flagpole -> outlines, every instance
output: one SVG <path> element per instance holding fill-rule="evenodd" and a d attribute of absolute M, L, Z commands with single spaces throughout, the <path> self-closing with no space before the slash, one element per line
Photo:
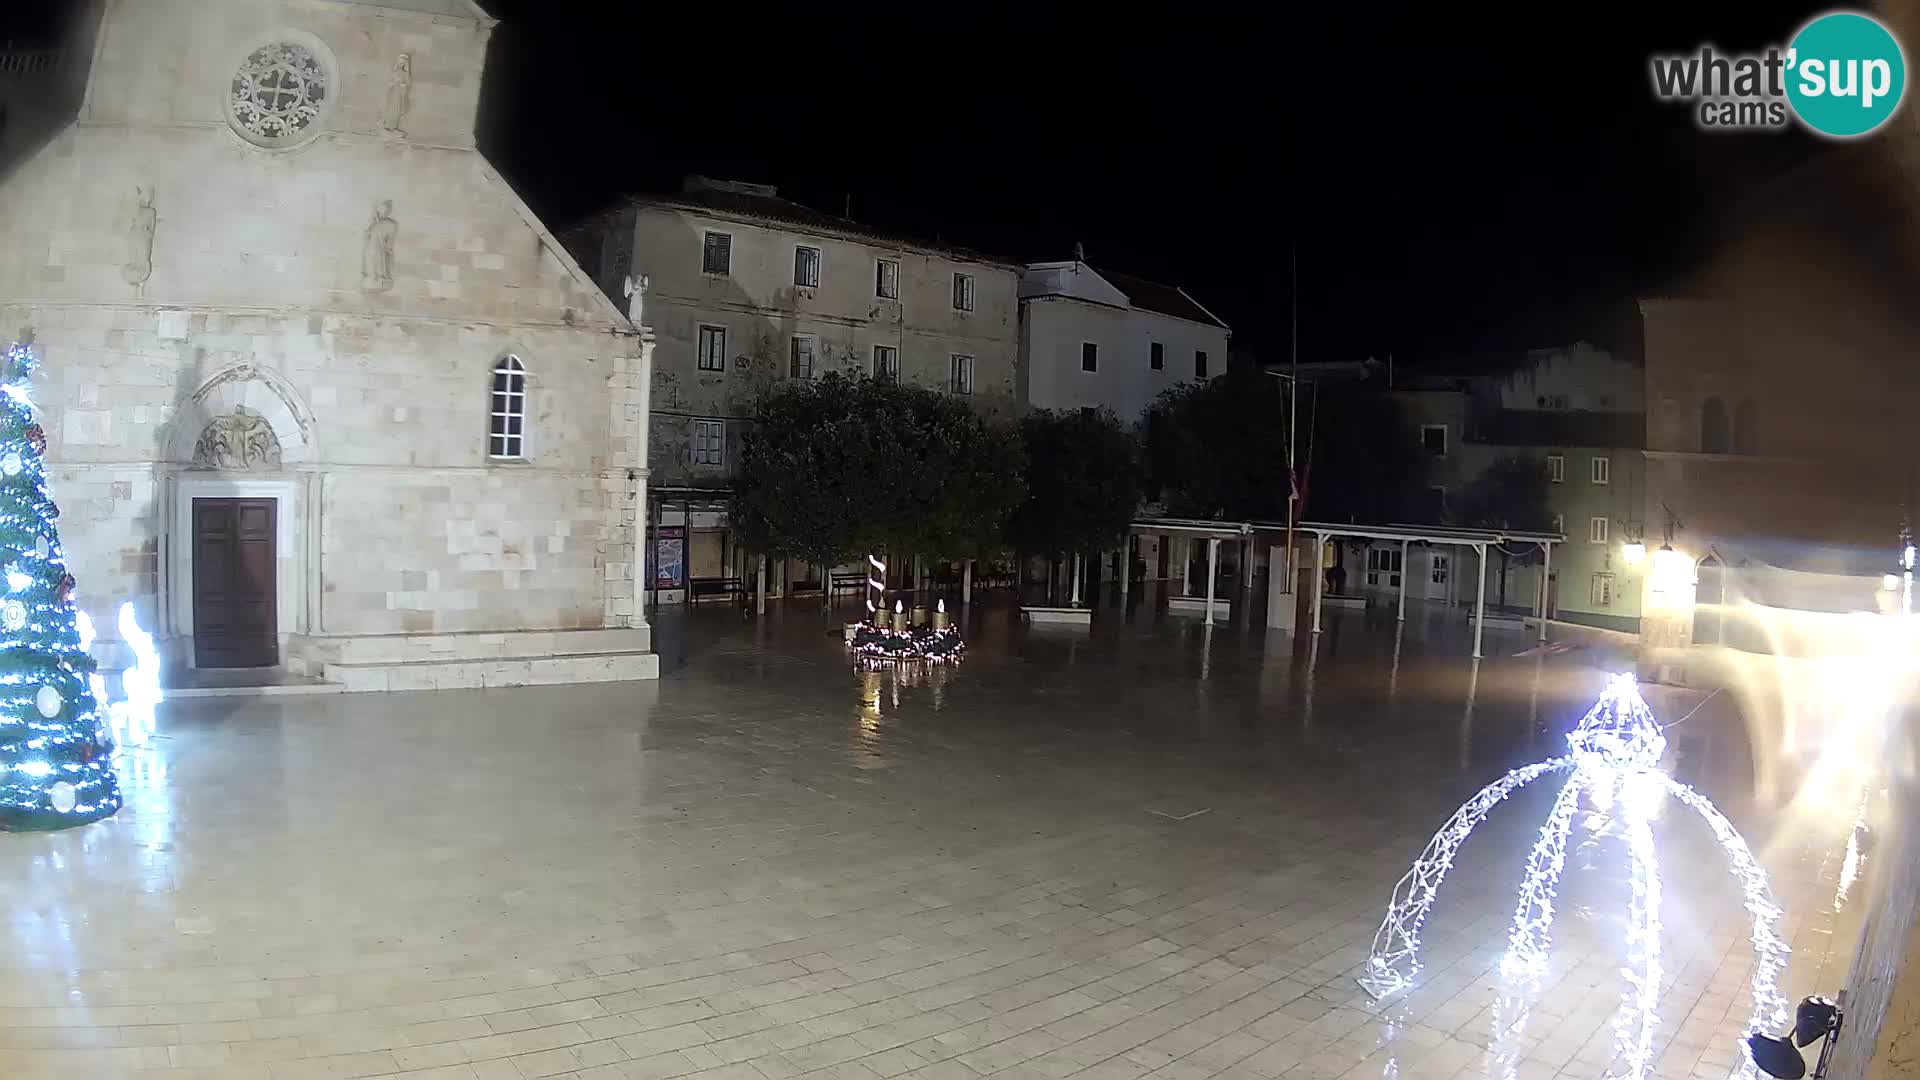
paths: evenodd
<path fill-rule="evenodd" d="M 1296 463 L 1297 405 L 1298 386 L 1297 307 L 1297 247 L 1290 242 L 1290 342 L 1292 375 L 1288 389 L 1289 414 L 1287 463 L 1289 470 L 1288 515 L 1286 546 L 1286 592 L 1290 594 L 1296 589 L 1296 579 L 1294 540 L 1295 525 L 1298 515 L 1299 478 Z"/>

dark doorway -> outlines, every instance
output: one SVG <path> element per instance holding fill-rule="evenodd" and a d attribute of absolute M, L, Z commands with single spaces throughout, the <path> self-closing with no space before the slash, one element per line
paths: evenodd
<path fill-rule="evenodd" d="M 193 506 L 193 619 L 196 666 L 204 668 L 262 667 L 278 664 L 275 557 L 276 501 L 271 499 L 194 499 Z"/>

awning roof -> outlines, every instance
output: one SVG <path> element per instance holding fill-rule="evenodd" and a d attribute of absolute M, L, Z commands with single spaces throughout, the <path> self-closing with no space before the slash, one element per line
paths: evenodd
<path fill-rule="evenodd" d="M 1517 530 L 1488 530 L 1435 525 L 1366 525 L 1303 521 L 1295 524 L 1294 531 L 1326 536 L 1356 537 L 1369 539 L 1417 541 L 1464 546 L 1498 545 L 1511 542 L 1546 545 L 1566 542 L 1563 534 Z M 1135 520 L 1130 527 L 1134 532 L 1190 532 L 1223 539 L 1246 536 L 1256 533 L 1284 533 L 1288 526 L 1283 522 L 1247 521 L 1243 522 L 1172 518 L 1148 518 Z"/>

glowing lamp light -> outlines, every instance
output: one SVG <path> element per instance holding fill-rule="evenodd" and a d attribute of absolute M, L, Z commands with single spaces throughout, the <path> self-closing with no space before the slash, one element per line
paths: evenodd
<path fill-rule="evenodd" d="M 1692 562 L 1689 557 L 1665 544 L 1654 553 L 1652 579 L 1654 592 L 1675 593 L 1682 591 L 1692 583 Z"/>
<path fill-rule="evenodd" d="M 1633 542 L 1624 544 L 1622 548 L 1622 555 L 1628 565 L 1640 565 L 1646 558 L 1646 548 L 1643 543 Z"/>

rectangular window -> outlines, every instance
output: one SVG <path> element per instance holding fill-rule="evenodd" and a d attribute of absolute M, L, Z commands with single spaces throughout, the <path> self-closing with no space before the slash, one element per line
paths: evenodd
<path fill-rule="evenodd" d="M 1556 534 L 1565 536 L 1565 521 L 1564 514 L 1557 513 L 1553 515 L 1551 523 L 1551 531 Z"/>
<path fill-rule="evenodd" d="M 703 273 L 717 275 L 730 275 L 732 236 L 726 233 L 707 231 L 704 235 L 702 267 Z"/>
<path fill-rule="evenodd" d="M 1610 523 L 1609 518 L 1602 516 L 1590 517 L 1589 538 L 1591 544 L 1606 544 L 1608 540 Z"/>
<path fill-rule="evenodd" d="M 817 341 L 813 336 L 796 335 L 791 340 L 790 367 L 790 377 L 796 379 L 813 379 Z"/>
<path fill-rule="evenodd" d="M 1430 424 L 1421 426 L 1421 436 L 1422 448 L 1429 457 L 1445 457 L 1448 451 L 1447 426 L 1443 424 L 1435 425 Z"/>
<path fill-rule="evenodd" d="M 953 309 L 968 312 L 975 310 L 974 279 L 970 274 L 957 273 L 953 274 Z"/>
<path fill-rule="evenodd" d="M 1565 478 L 1565 455 L 1553 454 L 1546 458 L 1550 483 L 1563 483 Z"/>
<path fill-rule="evenodd" d="M 1098 365 L 1098 344 L 1083 341 L 1081 359 L 1082 371 L 1091 372 L 1097 371 Z"/>
<path fill-rule="evenodd" d="M 724 327 L 705 325 L 700 325 L 698 332 L 698 369 L 708 371 L 726 371 L 726 331 Z"/>
<path fill-rule="evenodd" d="M 1155 370 L 1164 370 L 1165 348 L 1161 342 L 1151 342 L 1150 347 L 1150 369 Z"/>
<path fill-rule="evenodd" d="M 952 390 L 955 394 L 970 395 L 973 389 L 974 356 L 956 354 L 951 356 L 951 382 Z"/>
<path fill-rule="evenodd" d="M 880 258 L 876 263 L 875 286 L 875 294 L 877 298 L 898 300 L 899 294 L 900 261 Z"/>
<path fill-rule="evenodd" d="M 818 288 L 820 283 L 822 254 L 819 248 L 798 245 L 795 250 L 794 271 L 794 282 L 797 287 Z"/>
<path fill-rule="evenodd" d="M 1196 378 L 1204 379 L 1208 377 L 1208 354 L 1203 350 L 1195 350 L 1195 374 Z"/>
<path fill-rule="evenodd" d="M 876 381 L 897 382 L 899 377 L 898 348 L 893 346 L 875 345 L 873 349 L 873 374 Z"/>
<path fill-rule="evenodd" d="M 694 420 L 692 445 L 693 465 L 719 467 L 724 465 L 725 447 L 725 422 L 720 420 Z"/>
<path fill-rule="evenodd" d="M 1590 604 L 1597 607 L 1607 607 L 1612 605 L 1614 577 L 1611 573 L 1596 573 L 1591 576 L 1590 593 Z"/>
<path fill-rule="evenodd" d="M 1445 555 L 1435 554 L 1431 556 L 1430 581 L 1434 584 L 1444 584 L 1448 583 L 1449 567 L 1449 557 Z"/>
<path fill-rule="evenodd" d="M 1370 548 L 1368 552 L 1367 569 L 1367 585 L 1376 587 L 1381 585 L 1383 581 L 1390 587 L 1399 587 L 1402 568 L 1402 552 L 1397 549 Z"/>
<path fill-rule="evenodd" d="M 1606 457 L 1592 457 L 1591 466 L 1591 475 L 1592 483 L 1596 485 L 1606 485 L 1610 483 L 1610 459 Z"/>

